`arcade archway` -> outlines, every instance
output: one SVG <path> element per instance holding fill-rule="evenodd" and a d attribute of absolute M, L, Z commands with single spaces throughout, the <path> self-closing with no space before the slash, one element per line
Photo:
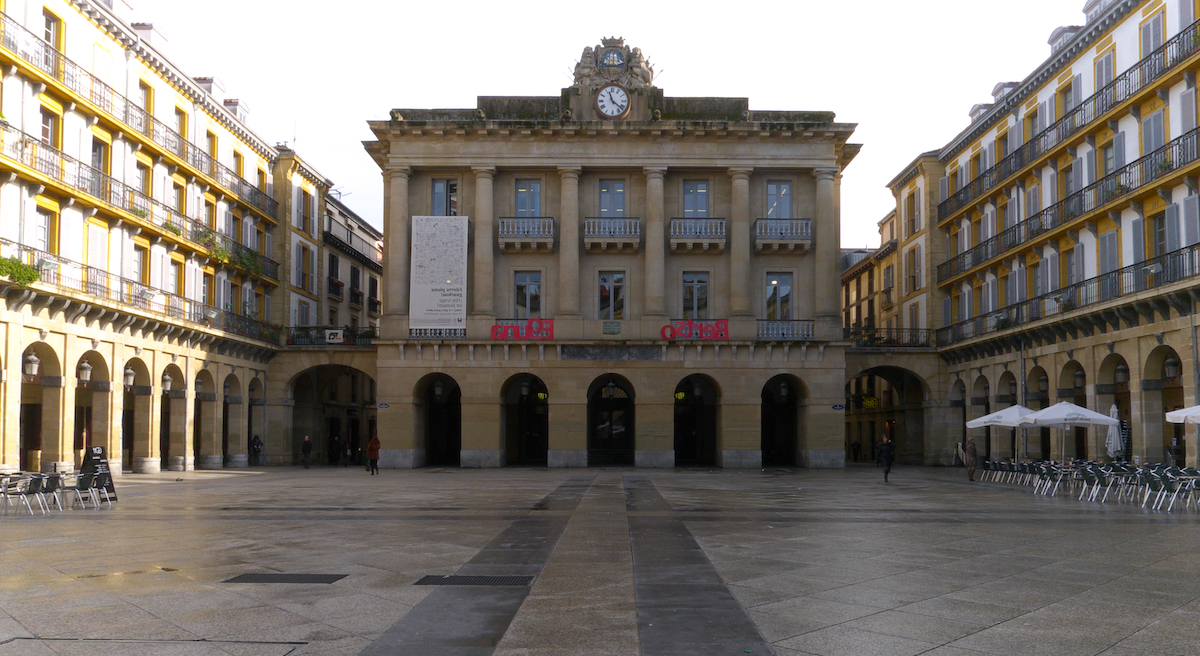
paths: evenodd
<path fill-rule="evenodd" d="M 1152 350 L 1148 356 L 1143 371 L 1143 413 L 1146 436 L 1146 457 L 1152 462 L 1161 462 L 1180 467 L 1186 465 L 1186 425 L 1165 422 L 1165 413 L 1184 407 L 1184 392 L 1182 384 L 1183 364 L 1178 354 L 1171 346 L 1162 345 Z"/>
<path fill-rule="evenodd" d="M 426 376 L 418 382 L 414 391 L 414 420 L 418 422 L 416 433 L 425 452 L 425 465 L 432 467 L 461 467 L 462 431 L 461 389 L 453 378 L 445 374 L 438 373 Z"/>
<path fill-rule="evenodd" d="M 64 411 L 62 389 L 63 384 L 61 363 L 57 354 L 48 344 L 37 342 L 27 347 L 22 355 L 21 369 L 20 432 L 20 466 L 22 471 L 54 471 L 57 467 L 56 463 L 65 462 L 67 454 L 63 453 L 59 416 Z"/>
<path fill-rule="evenodd" d="M 292 410 L 291 461 L 301 463 L 304 437 L 308 435 L 313 445 L 311 462 L 315 464 L 342 465 L 361 464 L 370 432 L 374 427 L 376 410 L 374 381 L 363 371 L 347 365 L 325 364 L 304 370 L 291 380 Z M 250 399 L 244 398 L 245 386 L 229 380 L 228 411 L 224 413 L 227 423 L 222 427 L 223 442 L 237 455 L 242 467 L 247 462 L 248 444 L 260 425 L 262 408 L 254 412 L 253 404 L 262 400 L 262 384 L 253 377 L 249 383 Z M 262 435 L 265 445 L 277 444 L 269 435 Z"/>
<path fill-rule="evenodd" d="M 501 394 L 503 411 L 503 431 L 507 465 L 546 466 L 548 457 L 549 418 L 548 389 L 541 379 L 531 374 L 517 374 L 504 383 Z"/>
<path fill-rule="evenodd" d="M 635 461 L 635 398 L 633 386 L 628 380 L 618 374 L 606 374 L 595 379 L 589 388 L 588 397 L 588 466 L 632 466 Z"/>
<path fill-rule="evenodd" d="M 760 411 L 762 464 L 766 466 L 788 467 L 797 466 L 797 454 L 800 442 L 800 430 L 805 423 L 802 416 L 806 395 L 803 383 L 793 375 L 781 374 L 769 379 L 761 391 L 761 407 Z"/>
<path fill-rule="evenodd" d="M 715 382 L 706 375 L 694 374 L 683 379 L 677 386 L 674 393 L 674 446 L 676 466 L 716 466 L 717 454 L 720 399 Z"/>
<path fill-rule="evenodd" d="M 924 401 L 928 397 L 926 381 L 908 369 L 892 366 L 881 366 L 864 370 L 852 378 L 846 385 L 847 411 L 847 462 L 855 459 L 871 461 L 875 460 L 877 443 L 885 432 L 893 442 L 896 461 L 905 464 L 924 464 L 926 444 Z"/>
<path fill-rule="evenodd" d="M 112 401 L 111 384 L 111 374 L 108 364 L 103 355 L 95 351 L 90 351 L 81 357 L 74 368 L 75 374 L 73 381 L 75 385 L 75 428 L 73 449 L 77 455 L 76 467 L 82 464 L 81 457 L 85 449 L 95 446 L 109 447 L 109 423 L 108 418 Z"/>

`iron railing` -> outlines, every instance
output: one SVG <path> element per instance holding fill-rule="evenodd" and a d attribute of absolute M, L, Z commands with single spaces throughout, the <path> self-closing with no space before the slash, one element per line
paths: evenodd
<path fill-rule="evenodd" d="M 620 218 L 586 218 L 584 222 L 584 238 L 640 239 L 640 219 L 633 217 L 624 217 Z"/>
<path fill-rule="evenodd" d="M 328 294 L 338 299 L 342 299 L 344 292 L 344 283 L 336 278 L 332 277 L 327 277 L 327 290 Z"/>
<path fill-rule="evenodd" d="M 1179 168 L 1197 161 L 1200 128 L 1187 133 L 1145 156 L 1127 165 L 1057 203 L 1040 211 L 1033 216 L 938 265 L 937 273 L 939 284 L 1001 254 L 1035 239 L 1044 232 L 1061 226 L 1175 172 Z"/>
<path fill-rule="evenodd" d="M 1064 112 L 1064 116 L 1041 132 L 940 203 L 938 209 L 939 221 L 970 205 L 975 200 L 1084 128 L 1118 105 L 1168 73 L 1176 66 L 1200 50 L 1200 20 L 1186 27 L 1182 31 L 1078 105 Z"/>
<path fill-rule="evenodd" d="M 524 217 L 520 218 L 508 217 L 498 219 L 498 234 L 501 239 L 518 239 L 522 238 L 541 239 L 554 237 L 554 219 L 549 217 Z"/>
<path fill-rule="evenodd" d="M 892 291 L 890 288 L 882 291 L 880 297 L 880 305 L 881 309 L 891 309 L 895 304 Z"/>
<path fill-rule="evenodd" d="M 755 234 L 757 240 L 812 240 L 811 219 L 758 219 L 755 223 Z"/>
<path fill-rule="evenodd" d="M 417 328 L 409 328 L 409 339 L 466 339 L 466 329 L 439 329 Z"/>
<path fill-rule="evenodd" d="M 277 344 L 280 337 L 278 328 L 258 320 L 213 307 L 171 292 L 155 288 L 141 282 L 119 276 L 102 269 L 71 261 L 38 249 L 0 238 L 0 256 L 13 257 L 38 269 L 40 274 L 38 282 L 59 292 L 86 296 L 133 308 L 143 313 L 178 322 L 186 322 L 220 330 L 257 340 Z"/>
<path fill-rule="evenodd" d="M 352 306 L 362 307 L 364 302 L 364 292 L 359 289 L 351 288 L 349 301 Z"/>
<path fill-rule="evenodd" d="M 1015 327 L 1034 321 L 1082 308 L 1100 304 L 1200 276 L 1200 244 L 1190 246 L 1038 296 L 937 330 L 937 342 L 943 346 L 966 340 L 987 333 Z"/>
<path fill-rule="evenodd" d="M 702 219 L 688 218 L 672 218 L 670 224 L 670 239 L 679 239 L 713 240 L 726 238 L 725 218 L 706 218 Z"/>
<path fill-rule="evenodd" d="M 382 304 L 380 299 L 373 297 L 368 297 L 368 311 L 373 314 L 379 315 L 382 311 Z"/>
<path fill-rule="evenodd" d="M 172 208 L 113 178 L 6 124 L 0 124 L 0 154 L 78 191 L 160 227 L 167 232 L 206 249 L 210 254 L 225 255 L 224 259 L 250 272 L 278 280 L 278 263 L 227 236 L 214 231 Z"/>
<path fill-rule="evenodd" d="M 377 242 L 369 241 L 360 235 L 352 231 L 348 225 L 329 216 L 327 220 L 324 235 L 326 242 L 339 247 L 352 256 L 357 255 L 356 259 L 366 264 L 378 273 L 382 270 L 382 249 Z"/>
<path fill-rule="evenodd" d="M 306 326 L 286 327 L 287 345 L 292 346 L 369 346 L 378 335 L 375 327 Z"/>
<path fill-rule="evenodd" d="M 125 124 L 148 138 L 234 194 L 249 205 L 276 219 L 278 203 L 143 109 L 139 107 L 85 69 L 75 63 L 6 14 L 0 12 L 0 46 L 84 98 L 114 120 Z"/>
<path fill-rule="evenodd" d="M 811 320 L 757 320 L 757 341 L 795 341 L 812 340 L 814 336 L 814 328 L 815 322 Z"/>
<path fill-rule="evenodd" d="M 902 328 L 852 327 L 844 329 L 844 338 L 852 342 L 851 347 L 876 348 L 928 348 L 933 346 L 934 331 L 926 329 L 908 329 Z"/>

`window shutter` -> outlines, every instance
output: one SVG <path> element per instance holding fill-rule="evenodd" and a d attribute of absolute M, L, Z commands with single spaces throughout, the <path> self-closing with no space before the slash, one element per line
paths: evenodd
<path fill-rule="evenodd" d="M 1085 265 L 1084 264 L 1084 256 L 1085 250 L 1082 243 L 1078 243 L 1073 247 L 1074 255 L 1074 260 L 1075 270 L 1073 273 L 1076 282 L 1080 282 L 1084 280 Z"/>
<path fill-rule="evenodd" d="M 1125 132 L 1119 132 L 1113 137 L 1114 155 L 1114 164 L 1117 169 L 1119 169 L 1125 166 Z"/>
<path fill-rule="evenodd" d="M 1166 229 L 1166 250 L 1168 253 L 1180 249 L 1179 204 L 1170 204 L 1166 209 L 1165 217 Z"/>
<path fill-rule="evenodd" d="M 1191 246 L 1200 243 L 1200 195 L 1193 195 L 1183 199 L 1184 246 Z"/>
<path fill-rule="evenodd" d="M 952 299 L 948 296 L 943 299 L 942 308 L 943 313 L 942 320 L 943 326 L 949 326 L 953 322 L 952 311 Z"/>
<path fill-rule="evenodd" d="M 1080 74 L 1073 77 L 1071 85 L 1072 95 L 1072 105 L 1069 107 L 1064 107 L 1064 112 L 1073 110 L 1080 105 L 1083 99 L 1082 96 L 1082 75 Z"/>
<path fill-rule="evenodd" d="M 1153 43 L 1153 26 L 1155 21 L 1151 20 L 1141 26 L 1141 47 L 1140 58 L 1146 58 L 1154 48 Z"/>
<path fill-rule="evenodd" d="M 1016 294 L 1018 302 L 1026 300 L 1028 291 L 1027 284 L 1027 276 L 1025 267 L 1019 267 L 1017 271 Z"/>
<path fill-rule="evenodd" d="M 924 287 L 924 283 L 922 273 L 922 266 L 921 247 L 919 243 L 914 249 L 914 277 L 916 288 L 920 289 Z M 1176 236 L 1179 231 L 1176 229 Z"/>
<path fill-rule="evenodd" d="M 1096 160 L 1096 152 L 1094 149 L 1085 156 L 1085 162 L 1086 178 L 1084 182 L 1085 185 L 1090 185 L 1096 182 L 1097 177 Z"/>
<path fill-rule="evenodd" d="M 990 281 L 991 300 L 990 305 L 990 310 L 995 311 L 1000 309 L 999 300 L 999 287 L 998 280 L 994 279 Z"/>
<path fill-rule="evenodd" d="M 1048 292 L 1055 291 L 1060 288 L 1061 274 L 1060 276 L 1058 254 L 1056 253 L 1051 255 L 1047 259 L 1046 274 L 1048 283 L 1046 289 Z"/>
<path fill-rule="evenodd" d="M 1046 130 L 1048 124 L 1047 119 L 1049 110 L 1047 102 L 1039 103 L 1037 115 L 1037 133 L 1040 134 Z"/>
<path fill-rule="evenodd" d="M 1083 187 L 1085 165 L 1082 158 L 1076 158 L 1073 163 L 1071 174 L 1072 176 L 1072 193 L 1078 193 Z"/>
<path fill-rule="evenodd" d="M 939 177 L 939 203 L 948 199 L 949 193 L 949 181 L 948 176 Z"/>
<path fill-rule="evenodd" d="M 264 252 L 265 256 L 269 258 L 272 257 L 272 234 L 269 232 L 264 232 Z"/>
<path fill-rule="evenodd" d="M 1022 145 L 1023 145 L 1026 139 L 1024 133 L 1024 122 L 1018 120 L 1015 127 L 1016 135 L 1016 142 L 1015 146 L 1014 151 Z"/>
<path fill-rule="evenodd" d="M 1143 219 L 1139 218 L 1132 222 L 1131 227 L 1133 250 L 1133 264 L 1139 263 L 1145 259 L 1144 236 L 1144 224 Z"/>
<path fill-rule="evenodd" d="M 271 315 L 271 296 L 269 292 L 263 294 L 263 315 L 262 320 L 266 322 L 270 322 L 272 318 Z"/>
<path fill-rule="evenodd" d="M 916 230 L 921 230 L 923 225 L 921 209 L 921 194 L 922 188 L 918 187 L 917 192 L 914 198 L 914 225 Z"/>
<path fill-rule="evenodd" d="M 294 254 L 295 279 L 293 282 L 294 286 L 301 288 L 305 287 L 303 276 L 303 253 L 301 244 L 295 243 Z"/>
<path fill-rule="evenodd" d="M 1180 19 L 1181 31 L 1195 21 L 1194 14 L 1193 0 L 1181 0 L 1180 5 Z"/>
<path fill-rule="evenodd" d="M 903 285 L 903 293 L 906 297 L 910 292 L 909 277 L 908 265 L 909 267 L 908 258 L 906 257 L 900 258 L 901 274 Z"/>
<path fill-rule="evenodd" d="M 1047 106 L 1046 127 L 1048 128 L 1058 121 L 1057 96 L 1051 96 L 1047 101 Z"/>
<path fill-rule="evenodd" d="M 1048 184 L 1049 190 L 1048 206 L 1052 206 L 1058 202 L 1058 192 L 1057 171 L 1050 171 Z"/>
<path fill-rule="evenodd" d="M 316 293 L 317 266 L 316 255 L 316 250 L 309 251 L 309 269 L 310 273 L 309 280 L 309 291 L 312 293 Z"/>
<path fill-rule="evenodd" d="M 1194 130 L 1197 126 L 1196 99 L 1196 88 L 1192 87 L 1182 91 L 1180 97 L 1181 123 L 1182 128 L 1181 132 L 1186 133 Z M 1186 1 L 1180 4 L 1185 5 L 1191 4 Z"/>
<path fill-rule="evenodd" d="M 1027 189 L 1026 200 L 1028 211 L 1028 218 L 1041 211 L 1041 195 L 1040 186 L 1036 184 L 1031 186 Z"/>

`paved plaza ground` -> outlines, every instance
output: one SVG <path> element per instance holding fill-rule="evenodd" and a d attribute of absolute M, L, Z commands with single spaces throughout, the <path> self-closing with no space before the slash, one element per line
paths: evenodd
<path fill-rule="evenodd" d="M 159 655 L 411 654 L 416 655 L 683 655 L 768 654 L 969 656 L 983 654 L 1154 656 L 1200 653 L 1200 512 L 1151 512 L 1131 504 L 1033 496 L 1026 487 L 966 482 L 962 469 L 897 468 L 886 485 L 879 470 L 868 466 L 837 470 L 669 470 L 615 469 L 387 470 L 374 478 L 359 468 L 279 468 L 126 476 L 118 481 L 119 502 L 109 509 L 0 516 L 0 654 Z M 333 583 L 226 582 L 245 574 L 335 575 Z M 484 585 L 414 585 L 427 575 L 486 577 Z"/>

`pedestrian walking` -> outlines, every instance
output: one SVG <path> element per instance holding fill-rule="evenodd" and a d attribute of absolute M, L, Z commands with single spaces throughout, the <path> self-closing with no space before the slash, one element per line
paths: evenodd
<path fill-rule="evenodd" d="M 305 469 L 310 468 L 311 460 L 311 455 L 313 446 L 309 436 L 305 435 L 301 450 L 303 466 Z"/>
<path fill-rule="evenodd" d="M 860 459 L 861 446 L 861 442 L 855 440 L 851 445 L 852 456 L 853 458 L 853 462 L 858 462 Z"/>
<path fill-rule="evenodd" d="M 968 439 L 965 451 L 964 463 L 967 469 L 968 476 L 968 480 L 972 482 L 977 463 L 977 446 L 973 439 Z"/>
<path fill-rule="evenodd" d="M 367 458 L 368 458 L 371 475 L 374 475 L 378 474 L 378 463 L 380 452 L 381 444 L 377 436 L 372 436 L 372 437 L 367 446 Z"/>
<path fill-rule="evenodd" d="M 883 468 L 885 482 L 888 482 L 888 478 L 892 465 L 894 454 L 894 444 L 886 434 L 883 435 L 879 450 L 879 458 Z"/>
<path fill-rule="evenodd" d="M 252 438 L 250 446 L 251 453 L 254 461 L 254 465 L 258 466 L 262 464 L 261 458 L 262 454 L 263 443 L 261 439 L 257 434 Z"/>

